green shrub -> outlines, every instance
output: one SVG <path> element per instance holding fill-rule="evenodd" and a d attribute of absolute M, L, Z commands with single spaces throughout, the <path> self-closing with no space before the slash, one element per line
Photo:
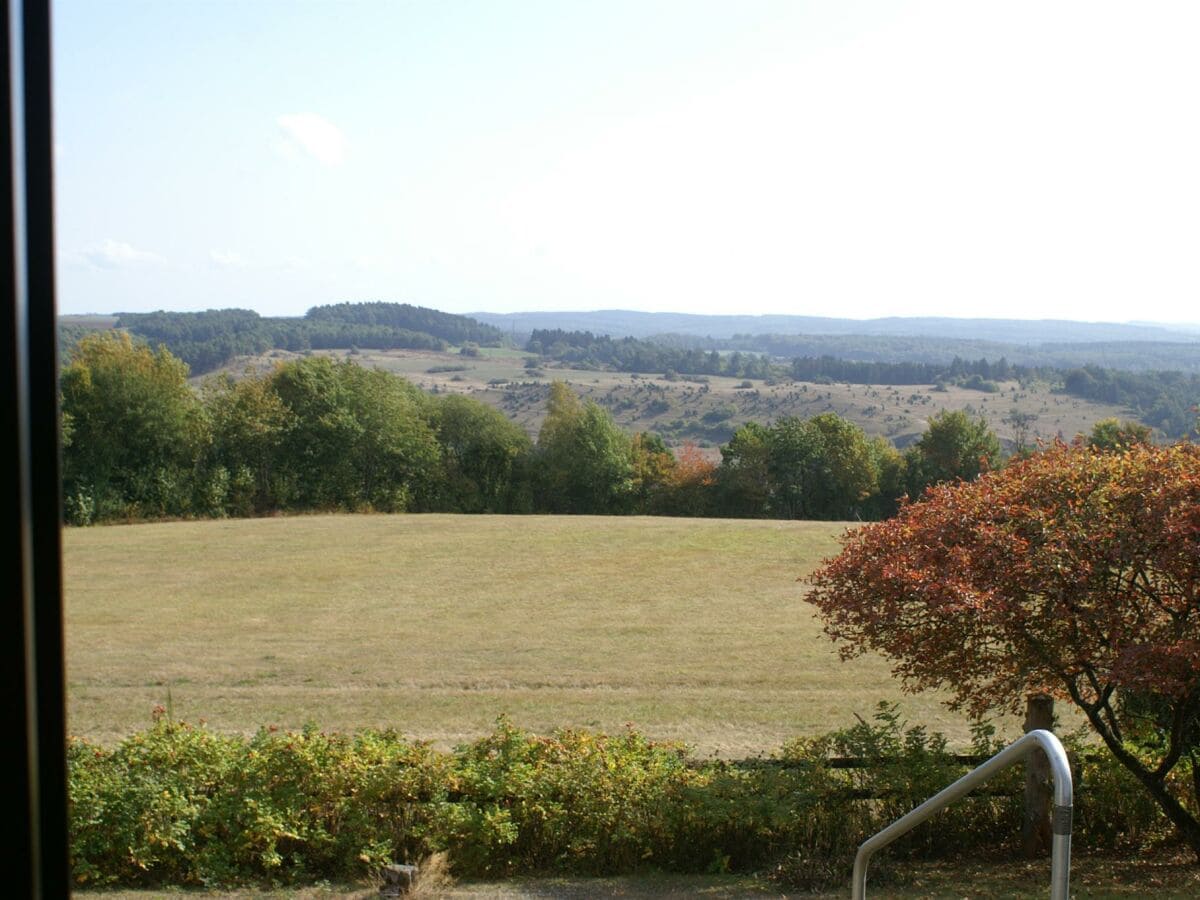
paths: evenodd
<path fill-rule="evenodd" d="M 1152 796 L 1138 783 L 1130 772 L 1108 753 L 1093 752 L 1077 752 L 1076 795 L 1074 802 L 1073 838 L 1079 845 L 1097 849 L 1137 849 L 1152 841 L 1164 838 L 1171 834 L 1171 826 Z M 1185 773 L 1178 773 L 1177 777 L 1185 777 Z"/>
<path fill-rule="evenodd" d="M 492 735 L 459 750 L 459 769 L 462 793 L 469 798 L 471 833 L 457 835 L 449 850 L 455 863 L 477 874 L 509 874 L 521 871 L 555 871 L 594 874 L 628 871 L 644 864 L 664 863 L 670 854 L 671 829 L 668 815 L 682 788 L 704 776 L 688 768 L 682 746 L 654 743 L 633 731 L 611 737 L 579 731 L 563 731 L 548 739 L 526 734 L 502 719 Z"/>
<path fill-rule="evenodd" d="M 194 865 L 201 835 L 197 827 L 211 798 L 227 784 L 236 759 L 238 739 L 223 737 L 182 724 L 159 720 L 152 729 L 131 736 L 111 752 L 81 741 L 72 741 L 68 749 L 71 848 L 76 882 L 86 884 L 194 883 L 198 880 Z"/>
<path fill-rule="evenodd" d="M 299 732 L 261 731 L 252 738 L 219 735 L 164 717 L 110 750 L 77 740 L 69 748 L 73 876 L 80 885 L 188 885 L 277 884 L 362 878 L 390 861 L 413 861 L 445 850 L 457 876 L 503 876 L 525 873 L 614 874 L 646 868 L 685 872 L 753 871 L 768 868 L 791 888 L 827 888 L 846 881 L 857 844 L 966 772 L 947 751 L 944 737 L 901 722 L 894 706 L 881 705 L 873 719 L 824 736 L 790 742 L 777 756 L 750 764 L 690 760 L 681 744 L 652 742 L 633 730 L 611 736 L 567 729 L 547 738 L 524 732 L 502 718 L 490 735 L 446 753 L 388 731 L 330 735 L 310 726 Z M 990 784 L 989 794 L 960 801 L 889 849 L 893 857 L 942 857 L 1010 845 L 1020 832 L 1020 766 Z M 1078 841 L 1091 847 L 1136 846 L 1163 833 L 1162 817 L 1116 764 L 1104 757 L 1085 761 L 1076 816 Z M 988 729 L 978 730 L 974 750 L 982 755 L 998 749 Z M 866 759 L 864 768 L 834 768 L 829 759 L 848 756 Z"/>

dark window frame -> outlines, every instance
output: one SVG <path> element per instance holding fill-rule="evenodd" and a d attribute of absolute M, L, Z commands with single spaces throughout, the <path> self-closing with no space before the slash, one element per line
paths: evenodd
<path fill-rule="evenodd" d="M 4 212 L 0 219 L 9 249 L 0 265 L 6 288 L 0 335 L 4 343 L 0 373 L 5 402 L 1 413 L 8 461 L 1 508 L 9 522 L 8 564 L 3 567 L 4 589 L 0 610 L 0 664 L 4 694 L 2 742 L 9 766 L 0 782 L 0 804 L 14 827 L 9 848 L 15 871 L 7 874 L 11 896 L 64 897 L 70 894 L 67 822 L 67 791 L 59 456 L 58 365 L 54 259 L 50 12 L 50 0 L 2 0 L 0 92 L 10 138 L 0 143 L 7 175 L 0 187 Z"/>

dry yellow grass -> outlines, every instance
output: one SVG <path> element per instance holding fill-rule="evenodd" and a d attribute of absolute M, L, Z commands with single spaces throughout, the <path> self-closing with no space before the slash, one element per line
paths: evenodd
<path fill-rule="evenodd" d="M 933 696 L 903 697 L 878 658 L 842 663 L 803 599 L 804 587 L 795 580 L 836 550 L 842 524 L 635 517 L 309 516 L 68 529 L 64 535 L 70 731 L 107 743 L 149 724 L 151 708 L 171 698 L 175 715 L 225 731 L 249 732 L 267 724 L 298 728 L 308 720 L 334 730 L 384 725 L 447 746 L 487 731 L 502 712 L 522 726 L 543 732 L 567 725 L 612 730 L 631 722 L 653 737 L 688 741 L 702 754 L 738 756 L 771 750 L 788 738 L 851 724 L 855 713 L 868 717 L 878 699 L 900 699 L 906 715 L 963 741 L 967 722 L 947 712 Z"/>

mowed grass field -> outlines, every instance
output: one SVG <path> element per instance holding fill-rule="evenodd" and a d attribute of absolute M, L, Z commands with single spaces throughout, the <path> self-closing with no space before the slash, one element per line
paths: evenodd
<path fill-rule="evenodd" d="M 841 662 L 796 581 L 836 551 L 845 525 L 827 523 L 602 517 L 524 517 L 432 515 L 350 515 L 146 524 L 65 530 L 64 539 L 70 733 L 108 743 L 150 724 L 152 707 L 171 703 L 174 715 L 221 731 L 251 732 L 263 725 L 297 728 L 310 721 L 327 730 L 387 727 L 446 746 L 487 732 L 500 713 L 539 733 L 570 725 L 613 731 L 631 722 L 652 738 L 686 740 L 700 755 L 742 756 L 771 751 L 788 739 L 850 725 L 882 699 L 899 700 L 907 717 L 966 742 L 967 721 L 948 712 L 934 695 L 903 696 L 880 658 Z"/>

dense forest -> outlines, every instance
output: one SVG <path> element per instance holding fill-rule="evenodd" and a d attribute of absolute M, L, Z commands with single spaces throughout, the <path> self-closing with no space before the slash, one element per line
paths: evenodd
<path fill-rule="evenodd" d="M 790 373 L 796 380 L 814 382 L 831 381 L 858 384 L 910 385 L 948 383 L 965 383 L 974 378 L 972 386 L 1023 377 L 1032 377 L 1036 373 L 1026 367 L 1013 366 L 1003 357 L 994 362 L 984 358 L 972 362 L 956 357 L 948 364 L 909 362 L 892 363 L 850 361 L 829 356 L 796 358 L 792 362 Z"/>
<path fill-rule="evenodd" d="M 525 348 L 528 352 L 584 369 L 606 368 L 636 373 L 669 372 L 691 375 L 723 375 L 747 378 L 766 378 L 776 373 L 769 358 L 760 354 L 734 352 L 730 354 L 694 349 L 681 349 L 630 337 L 614 339 L 606 335 L 596 335 L 586 331 L 565 331 L 558 329 L 534 330 Z"/>
<path fill-rule="evenodd" d="M 190 313 L 162 312 L 121 314 L 115 325 L 154 345 L 163 344 L 197 374 L 212 371 L 236 356 L 258 354 L 275 348 L 296 351 L 353 347 L 376 349 L 445 349 L 448 345 L 465 343 L 499 344 L 504 336 L 495 328 L 465 317 L 407 304 L 375 303 L 346 303 L 314 307 L 303 317 L 289 318 L 263 317 L 251 310 L 229 309 Z"/>

